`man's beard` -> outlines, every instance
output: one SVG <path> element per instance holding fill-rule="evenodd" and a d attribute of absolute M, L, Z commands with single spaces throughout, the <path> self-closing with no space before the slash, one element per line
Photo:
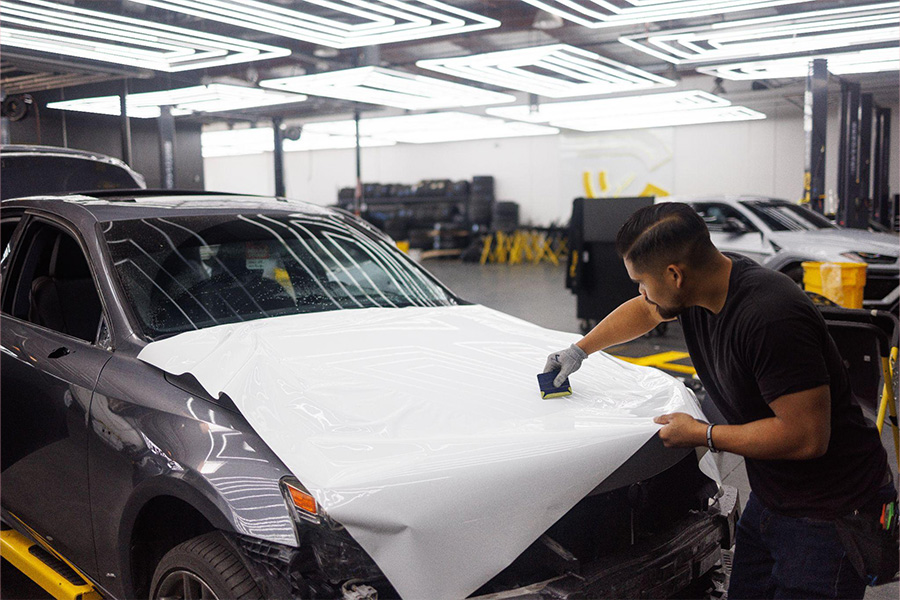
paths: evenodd
<path fill-rule="evenodd" d="M 677 318 L 685 310 L 685 306 L 681 305 L 674 307 L 663 307 L 660 305 L 649 300 L 646 300 L 654 306 L 658 313 L 662 318 L 667 320 Z"/>

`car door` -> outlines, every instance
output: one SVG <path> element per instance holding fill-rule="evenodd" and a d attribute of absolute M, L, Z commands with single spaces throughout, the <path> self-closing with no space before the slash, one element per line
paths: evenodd
<path fill-rule="evenodd" d="M 738 253 L 760 262 L 773 254 L 774 250 L 756 225 L 736 208 L 726 203 L 708 202 L 700 202 L 691 204 L 704 220 L 710 232 L 711 240 L 720 251 L 726 251 Z"/>
<path fill-rule="evenodd" d="M 95 565 L 87 465 L 87 417 L 94 385 L 111 353 L 93 344 L 103 312 L 94 279 L 81 244 L 74 232 L 59 224 L 33 217 L 21 225 L 4 271 L 0 336 L 1 401 L 0 406 L 0 453 L 3 508 L 50 541 L 56 550 L 89 574 L 95 574 Z"/>

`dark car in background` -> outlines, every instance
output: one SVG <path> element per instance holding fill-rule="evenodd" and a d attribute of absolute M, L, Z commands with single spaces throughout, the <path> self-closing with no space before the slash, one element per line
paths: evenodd
<path fill-rule="evenodd" d="M 32 145 L 3 145 L 0 149 L 0 200 L 17 197 L 116 189 L 146 189 L 144 177 L 133 170 L 120 160 L 94 152 L 56 147 Z"/>
<path fill-rule="evenodd" d="M 343 452 L 415 416 L 417 400 L 398 412 L 395 399 L 450 395 L 469 410 L 475 424 L 510 402 L 510 387 L 537 396 L 532 373 L 544 348 L 529 346 L 543 337 L 552 348 L 573 336 L 545 330 L 461 300 L 400 251 L 384 235 L 348 213 L 276 199 L 112 191 L 85 195 L 9 200 L 2 202 L 2 437 L 2 518 L 49 564 L 75 566 L 69 576 L 116 598 L 286 598 L 397 597 L 398 589 L 350 531 L 324 504 L 346 509 L 344 500 L 323 496 L 295 473 L 295 463 L 317 472 L 316 452 Z M 653 436 L 633 450 L 623 451 L 620 466 L 505 561 L 509 566 L 483 579 L 472 595 L 488 597 L 662 597 L 709 577 L 730 545 L 739 507 L 735 490 L 717 485 L 700 471 L 696 451 L 667 449 Z M 220 393 L 201 384 L 203 369 L 170 365 L 189 344 L 224 345 L 233 332 L 236 342 L 210 370 L 227 371 L 229 357 L 249 347 L 275 349 L 248 380 L 258 382 L 243 395 Z M 686 397 L 682 385 L 667 375 L 607 358 L 584 370 L 582 389 L 634 388 L 634 407 Z M 300 430 L 277 437 L 283 415 L 296 415 L 349 441 L 302 452 L 282 451 Z M 487 385 L 477 366 L 451 368 L 453 353 L 472 353 L 485 346 L 508 349 L 489 353 L 495 372 L 513 374 Z M 397 520 L 415 514 L 424 527 L 448 517 L 443 507 L 426 502 L 388 505 Z M 428 468 L 437 482 L 492 463 L 479 452 L 475 457 Z M 512 478 L 542 496 L 551 496 L 546 477 L 566 469 L 553 469 L 546 474 Z M 567 441 L 568 421 L 523 418 L 522 432 L 561 427 Z M 440 499 L 461 510 L 485 500 L 477 495 L 439 494 Z M 490 507 L 510 518 L 500 532 L 529 527 L 506 505 Z M 154 362 L 141 353 L 169 341 L 177 348 Z M 384 541 L 406 536 L 373 514 Z M 291 401 L 268 398 L 261 391 L 284 390 L 299 389 Z M 502 457 L 500 477 L 529 452 Z M 449 451 L 434 440 L 413 444 L 434 454 Z M 444 586 L 420 580 L 418 589 L 442 595 Z M 637 409 L 615 408 L 617 428 Z M 478 551 L 499 555 L 508 550 L 500 541 Z M 413 340 L 401 361 L 397 335 Z M 612 379 L 589 376 L 604 363 Z M 496 445 L 511 433 L 484 433 Z M 344 374 L 318 382 L 328 368 Z M 613 439 L 604 455 L 622 446 Z"/>

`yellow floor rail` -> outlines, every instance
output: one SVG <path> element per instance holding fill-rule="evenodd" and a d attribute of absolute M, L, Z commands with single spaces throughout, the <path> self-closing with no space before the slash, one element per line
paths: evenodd
<path fill-rule="evenodd" d="M 67 563 L 57 558 L 37 544 L 13 529 L 0 531 L 0 555 L 30 579 L 58 600 L 102 600 L 102 596 L 78 573 Z M 61 563 L 83 580 L 80 584 L 72 582 L 41 559 L 41 554 Z"/>

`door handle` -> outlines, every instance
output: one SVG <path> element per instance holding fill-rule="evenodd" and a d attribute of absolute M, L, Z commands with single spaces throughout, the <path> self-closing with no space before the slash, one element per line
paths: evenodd
<path fill-rule="evenodd" d="M 67 347 L 60 347 L 55 350 L 48 355 L 48 358 L 53 359 L 59 358 L 71 354 Z"/>

